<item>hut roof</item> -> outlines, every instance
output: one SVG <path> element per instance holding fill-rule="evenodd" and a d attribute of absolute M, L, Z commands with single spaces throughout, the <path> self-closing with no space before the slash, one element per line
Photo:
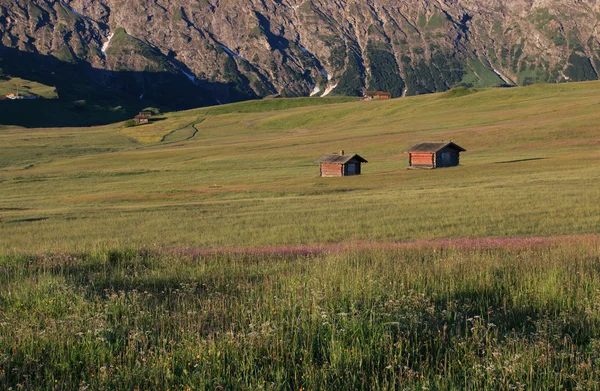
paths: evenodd
<path fill-rule="evenodd" d="M 443 149 L 448 147 L 460 152 L 466 152 L 465 149 L 452 142 L 421 142 L 423 143 L 418 143 L 405 150 L 405 153 L 417 153 L 421 152 L 428 153 L 435 153 Z"/>
<path fill-rule="evenodd" d="M 365 96 L 369 97 L 373 97 L 379 95 L 387 95 L 391 96 L 391 93 L 383 91 L 377 90 L 379 91 L 367 91 L 365 92 Z"/>
<path fill-rule="evenodd" d="M 367 163 L 369 162 L 357 154 L 344 154 L 342 155 L 333 153 L 323 155 L 314 161 L 317 163 L 336 164 L 340 164 L 342 165 L 354 160 L 358 161 L 362 163 Z"/>

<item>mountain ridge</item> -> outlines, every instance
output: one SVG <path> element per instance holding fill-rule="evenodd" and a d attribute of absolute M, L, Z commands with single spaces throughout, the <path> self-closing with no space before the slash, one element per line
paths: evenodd
<path fill-rule="evenodd" d="M 238 1 L 140 0 L 70 0 L 66 1 L 0 0 L 0 41 L 4 47 L 55 57 L 61 61 L 113 72 L 110 78 L 95 81 L 140 96 L 162 100 L 185 89 L 185 97 L 204 96 L 173 104 L 178 107 L 251 99 L 278 93 L 288 96 L 359 95 L 366 89 L 380 89 L 392 92 L 394 97 L 444 91 L 456 86 L 480 87 L 591 80 L 597 79 L 600 66 L 600 4 L 593 0 L 569 3 L 555 0 L 495 0 L 487 2 L 476 0 L 415 0 L 409 1 L 359 0 L 252 0 Z M 118 78 L 120 71 L 140 73 L 130 79 Z M 158 84 L 152 74 L 174 75 Z"/>

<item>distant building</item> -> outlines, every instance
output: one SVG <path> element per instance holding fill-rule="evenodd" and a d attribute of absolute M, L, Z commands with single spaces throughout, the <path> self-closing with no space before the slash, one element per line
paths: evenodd
<path fill-rule="evenodd" d="M 339 177 L 357 175 L 361 175 L 361 164 L 369 162 L 357 154 L 345 154 L 343 150 L 338 154 L 334 153 L 326 154 L 314 161 L 320 164 L 320 177 Z"/>
<path fill-rule="evenodd" d="M 40 97 L 36 95 L 29 95 L 25 96 L 18 94 L 11 94 L 13 93 L 5 95 L 7 96 L 5 97 L 10 100 L 36 100 L 40 99 Z"/>
<path fill-rule="evenodd" d="M 147 111 L 143 111 L 145 112 L 141 112 L 137 115 L 136 115 L 134 119 L 137 126 L 138 125 L 146 124 L 150 123 L 150 120 L 153 114 L 154 113 Z"/>
<path fill-rule="evenodd" d="M 364 98 L 361 100 L 375 100 L 373 99 L 387 100 L 392 98 L 392 94 L 387 92 L 381 91 L 366 91 L 365 94 Z"/>
<path fill-rule="evenodd" d="M 414 145 L 406 150 L 405 153 L 409 154 L 409 168 L 418 168 L 433 169 L 437 168 L 458 166 L 460 161 L 460 152 L 466 152 L 465 149 L 452 142 L 423 142 Z"/>

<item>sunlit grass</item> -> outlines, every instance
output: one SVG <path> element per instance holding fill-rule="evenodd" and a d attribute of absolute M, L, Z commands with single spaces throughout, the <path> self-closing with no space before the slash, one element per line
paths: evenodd
<path fill-rule="evenodd" d="M 322 390 L 339 389 L 366 390 L 443 389 L 459 390 L 536 389 L 596 389 L 600 384 L 596 361 L 600 359 L 599 262 L 600 249 L 597 236 L 575 238 L 484 242 L 415 243 L 394 249 L 361 247 L 337 251 L 301 248 L 249 253 L 204 253 L 177 248 L 167 252 L 118 250 L 25 257 L 14 255 L 0 257 L 0 386 L 4 389 L 81 389 L 219 389 Z"/>
<path fill-rule="evenodd" d="M 38 96 L 47 99 L 54 99 L 58 98 L 57 92 L 55 87 L 46 85 L 36 82 L 19 78 L 10 78 L 4 79 L 0 78 L 0 96 L 4 96 L 10 94 L 16 94 L 18 93 L 23 96 Z"/>
<path fill-rule="evenodd" d="M 469 95 L 450 98 L 443 94 L 380 102 L 330 102 L 325 106 L 314 106 L 315 99 L 262 101 L 162 115 L 153 125 L 125 128 L 123 124 L 84 129 L 5 129 L 0 135 L 0 250 L 31 251 L 82 249 L 107 243 L 134 246 L 184 244 L 205 247 L 226 247 L 328 242 L 409 240 L 424 238 L 549 235 L 598 232 L 600 228 L 600 191 L 598 110 L 600 83 L 575 84 L 477 91 Z M 458 168 L 432 171 L 409 171 L 403 150 L 416 141 L 453 140 L 467 149 Z M 312 161 L 323 153 L 342 149 L 359 153 L 369 160 L 360 178 L 318 179 L 318 168 Z M 140 142 L 162 140 L 166 143 Z"/>
<path fill-rule="evenodd" d="M 0 132 L 0 389 L 20 390 L 194 390 L 547 390 L 600 388 L 600 306 L 600 202 L 599 82 L 435 95 L 382 102 L 350 102 L 334 99 L 319 107 L 314 99 L 254 102 L 166 114 L 152 125 L 128 128 L 122 123 L 102 127 L 46 129 L 3 128 Z M 406 170 L 407 158 L 401 152 L 416 141 L 453 140 L 467 149 L 458 168 L 429 171 Z M 320 178 L 313 160 L 323 153 L 341 150 L 359 153 L 369 160 L 360 177 Z"/>

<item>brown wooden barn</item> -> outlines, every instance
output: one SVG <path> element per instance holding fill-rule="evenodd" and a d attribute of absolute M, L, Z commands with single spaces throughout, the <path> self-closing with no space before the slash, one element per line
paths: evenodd
<path fill-rule="evenodd" d="M 378 99 L 385 100 L 390 99 L 392 98 L 392 94 L 388 92 L 380 91 L 366 91 L 363 100 L 369 100 Z"/>
<path fill-rule="evenodd" d="M 144 112 L 140 112 L 136 117 L 135 115 L 135 123 L 138 125 L 144 124 L 148 124 L 149 123 L 151 118 L 153 115 L 153 113 L 149 111 L 142 111 Z"/>
<path fill-rule="evenodd" d="M 145 116 L 140 115 L 136 115 L 135 118 L 135 123 L 138 125 L 147 124 L 150 122 L 150 118 Z"/>
<path fill-rule="evenodd" d="M 452 142 L 422 142 L 414 145 L 404 152 L 409 154 L 409 168 L 420 168 L 433 169 L 437 168 L 458 166 L 460 161 L 460 152 L 466 152 L 465 149 Z"/>
<path fill-rule="evenodd" d="M 345 154 L 343 150 L 338 154 L 334 153 L 326 154 L 314 161 L 320 164 L 320 177 L 339 177 L 357 175 L 361 175 L 361 164 L 369 162 L 357 154 Z"/>

